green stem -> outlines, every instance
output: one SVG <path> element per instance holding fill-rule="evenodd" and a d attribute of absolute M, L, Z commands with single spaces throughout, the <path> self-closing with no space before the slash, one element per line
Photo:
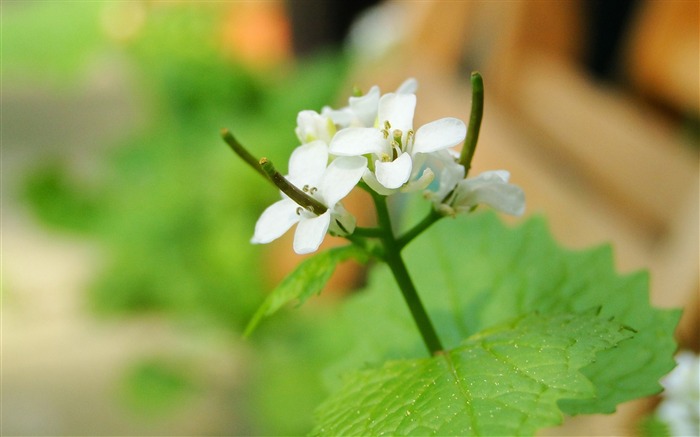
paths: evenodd
<path fill-rule="evenodd" d="M 260 167 L 269 179 L 283 192 L 299 205 L 302 207 L 319 216 L 325 213 L 329 209 L 320 202 L 292 184 L 277 171 L 271 161 L 266 158 L 262 158 L 259 163 Z"/>
<path fill-rule="evenodd" d="M 372 257 L 379 260 L 384 260 L 385 256 L 383 247 L 379 241 L 367 239 L 367 238 L 359 236 L 354 233 L 352 234 L 342 236 L 353 244 L 363 250 Z"/>
<path fill-rule="evenodd" d="M 417 292 L 399 252 L 392 249 L 387 249 L 385 256 L 386 263 L 390 268 L 401 291 L 428 350 L 434 355 L 444 349 L 419 297 Z"/>
<path fill-rule="evenodd" d="M 265 172 L 260 165 L 258 160 L 247 151 L 235 138 L 228 129 L 224 128 L 221 131 L 221 135 L 225 142 L 230 146 L 232 150 L 250 166 L 264 177 L 265 177 L 267 180 L 268 176 Z"/>
<path fill-rule="evenodd" d="M 355 227 L 353 234 L 356 235 L 368 238 L 380 238 L 383 234 L 382 229 L 378 228 Z"/>
<path fill-rule="evenodd" d="M 400 289 L 427 348 L 433 354 L 442 351 L 443 347 L 415 288 L 400 253 L 401 248 L 393 233 L 385 197 L 375 193 L 372 197 L 375 203 L 379 225 L 384 232 L 381 238 L 384 245 L 384 259 L 391 271 Z"/>
<path fill-rule="evenodd" d="M 484 101 L 484 91 L 483 80 L 479 72 L 472 72 L 471 76 L 472 94 L 472 100 L 470 118 L 465 142 L 460 155 L 459 162 L 465 169 L 465 179 L 469 172 L 476 147 L 483 115 Z"/>
<path fill-rule="evenodd" d="M 443 217 L 441 214 L 434 209 L 431 208 L 430 212 L 428 214 L 422 221 L 417 224 L 403 235 L 397 239 L 397 245 L 400 250 L 410 243 L 412 240 L 423 232 L 439 219 Z"/>

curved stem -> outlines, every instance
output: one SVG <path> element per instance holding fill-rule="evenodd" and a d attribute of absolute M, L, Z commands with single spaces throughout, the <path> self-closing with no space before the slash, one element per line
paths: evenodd
<path fill-rule="evenodd" d="M 400 289 L 427 348 L 433 354 L 442 351 L 443 347 L 432 324 L 406 268 L 405 264 L 400 254 L 401 248 L 392 231 L 391 222 L 385 197 L 373 193 L 373 198 L 376 207 L 379 224 L 384 233 L 381 239 L 384 244 L 384 259 L 391 271 Z"/>
<path fill-rule="evenodd" d="M 472 72 L 471 76 L 472 94 L 472 101 L 470 117 L 466 139 L 460 155 L 459 162 L 465 169 L 465 179 L 471 167 L 471 163 L 476 147 L 483 115 L 484 103 L 484 93 L 483 80 L 481 76 L 478 72 Z"/>
<path fill-rule="evenodd" d="M 259 160 L 254 157 L 239 143 L 228 129 L 222 127 L 221 131 L 221 135 L 224 140 L 238 156 L 252 168 L 268 180 L 268 176 L 263 170 L 259 163 Z"/>
<path fill-rule="evenodd" d="M 318 216 L 324 214 L 329 209 L 313 197 L 308 194 L 291 183 L 277 171 L 271 161 L 266 158 L 262 158 L 259 162 L 260 166 L 269 179 L 284 193 L 299 205 Z"/>

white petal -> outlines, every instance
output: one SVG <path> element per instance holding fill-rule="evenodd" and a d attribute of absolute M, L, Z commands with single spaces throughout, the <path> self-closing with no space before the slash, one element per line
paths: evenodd
<path fill-rule="evenodd" d="M 354 156 L 350 157 L 339 157 L 332 161 L 322 177 L 318 187 L 320 196 L 323 198 L 325 205 L 331 208 L 354 188 L 361 178 L 367 166 L 367 159 L 362 156 Z"/>
<path fill-rule="evenodd" d="M 306 184 L 317 185 L 328 164 L 328 147 L 323 141 L 317 140 L 298 147 L 292 152 L 289 162 L 289 180 L 296 185 L 301 184 Z"/>
<path fill-rule="evenodd" d="M 492 172 L 485 172 L 474 178 L 469 178 L 462 181 L 458 185 L 456 198 L 453 206 L 459 211 L 466 211 L 478 204 L 485 204 L 503 212 L 514 215 L 522 215 L 525 208 L 525 196 L 523 191 L 520 187 L 506 182 L 508 177 L 508 172 L 502 171 L 494 171 Z"/>
<path fill-rule="evenodd" d="M 461 120 L 454 118 L 443 118 L 424 125 L 417 130 L 412 150 L 412 154 L 419 153 L 428 153 L 447 148 L 452 147 L 464 141 L 466 134 L 466 125 Z"/>
<path fill-rule="evenodd" d="M 403 184 L 407 182 L 410 176 L 412 168 L 412 161 L 410 155 L 407 153 L 402 153 L 398 158 L 390 162 L 386 162 L 376 161 L 375 166 L 375 172 L 377 179 L 384 187 L 392 189 L 401 187 Z"/>
<path fill-rule="evenodd" d="M 417 90 L 418 86 L 418 81 L 414 78 L 408 78 L 400 85 L 396 91 L 396 93 L 401 94 L 415 94 Z"/>
<path fill-rule="evenodd" d="M 453 190 L 458 183 L 464 179 L 465 175 L 465 167 L 452 160 L 447 161 L 443 161 L 444 165 L 442 168 L 440 175 L 440 186 L 438 192 L 442 195 L 443 199 L 449 192 Z"/>
<path fill-rule="evenodd" d="M 426 166 L 429 166 L 430 162 L 429 157 L 430 159 L 431 155 L 425 154 L 416 154 L 412 156 L 412 170 L 411 179 L 417 178 L 419 174 L 423 171 Z"/>
<path fill-rule="evenodd" d="M 353 119 L 354 115 L 352 111 L 349 107 L 346 107 L 336 110 L 328 106 L 324 106 L 321 111 L 321 115 L 328 117 L 332 120 L 335 125 L 342 129 L 343 128 L 349 127 Z"/>
<path fill-rule="evenodd" d="M 322 242 L 328 229 L 330 223 L 331 211 L 329 210 L 320 216 L 308 218 L 305 216 L 301 217 L 295 233 L 293 245 L 294 251 L 299 254 L 304 254 L 316 251 Z"/>
<path fill-rule="evenodd" d="M 401 188 L 401 192 L 408 193 L 426 189 L 430 185 L 434 179 L 435 175 L 433 171 L 429 168 L 427 168 L 422 172 L 421 176 L 409 182 Z"/>
<path fill-rule="evenodd" d="M 381 195 L 387 196 L 393 194 L 398 190 L 394 189 L 389 189 L 383 186 L 377 179 L 374 173 L 367 168 L 364 173 L 362 178 L 365 183 L 374 191 Z"/>
<path fill-rule="evenodd" d="M 505 170 L 492 170 L 490 171 L 485 171 L 478 176 L 484 176 L 482 177 L 487 178 L 490 180 L 494 180 L 499 179 L 506 184 L 510 178 L 510 173 Z"/>
<path fill-rule="evenodd" d="M 380 95 L 379 87 L 375 85 L 363 96 L 349 98 L 349 106 L 360 123 L 361 126 L 366 127 L 373 127 L 377 114 Z"/>
<path fill-rule="evenodd" d="M 348 235 L 353 233 L 356 227 L 356 218 L 351 214 L 338 202 L 332 212 L 331 217 L 329 231 L 332 235 Z"/>
<path fill-rule="evenodd" d="M 251 243 L 258 244 L 266 244 L 278 238 L 300 220 L 300 216 L 296 213 L 298 206 L 295 202 L 290 199 L 283 199 L 268 207 L 263 213 L 256 223 L 254 235 L 251 240 Z"/>
<path fill-rule="evenodd" d="M 430 153 L 419 153 L 414 156 L 414 163 L 417 158 L 426 157 L 426 166 L 432 169 L 434 173 L 438 176 L 438 183 L 437 191 L 429 191 L 424 193 L 425 197 L 434 202 L 437 208 L 449 193 L 454 189 L 458 182 L 464 179 L 465 171 L 464 167 L 456 162 L 452 149 L 444 149 Z"/>
<path fill-rule="evenodd" d="M 405 134 L 412 129 L 413 123 L 413 119 L 416 103 L 416 96 L 413 94 L 402 94 L 390 93 L 380 97 L 378 114 L 379 128 L 383 130 L 385 121 L 389 121 L 391 126 L 391 131 L 398 129 Z"/>
<path fill-rule="evenodd" d="M 353 128 L 351 127 L 338 131 L 331 141 L 330 146 L 330 153 L 339 156 L 357 156 L 372 153 L 380 154 L 385 152 L 389 148 L 387 140 L 383 136 L 382 132 L 375 128 Z"/>
<path fill-rule="evenodd" d="M 465 171 L 464 166 L 454 163 L 451 165 L 445 166 L 442 170 L 440 176 L 440 186 L 437 194 L 441 195 L 444 198 L 451 191 L 452 191 L 459 182 L 464 179 Z"/>
<path fill-rule="evenodd" d="M 316 140 L 321 140 L 327 144 L 335 133 L 335 126 L 329 117 L 319 114 L 315 111 L 311 110 L 303 110 L 298 113 L 297 120 L 297 126 L 295 130 L 298 138 L 302 144 L 309 143 Z"/>

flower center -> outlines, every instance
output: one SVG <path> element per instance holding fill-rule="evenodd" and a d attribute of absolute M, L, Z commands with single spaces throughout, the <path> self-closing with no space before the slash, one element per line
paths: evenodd
<path fill-rule="evenodd" d="M 414 139 L 414 132 L 412 129 L 407 131 L 404 139 L 404 132 L 398 128 L 391 131 L 391 123 L 387 120 L 383 124 L 384 128 L 381 131 L 383 135 L 384 139 L 388 140 L 391 150 L 391 155 L 386 153 L 382 154 L 381 159 L 384 162 L 393 161 L 404 152 L 411 149 Z"/>
<path fill-rule="evenodd" d="M 319 214 L 315 212 L 313 206 L 305 207 L 300 205 L 296 210 L 297 215 L 302 215 L 308 218 L 312 218 L 318 216 Z M 302 187 L 302 191 L 316 200 L 320 200 L 316 193 L 318 192 L 318 188 L 310 185 L 306 184 Z"/>

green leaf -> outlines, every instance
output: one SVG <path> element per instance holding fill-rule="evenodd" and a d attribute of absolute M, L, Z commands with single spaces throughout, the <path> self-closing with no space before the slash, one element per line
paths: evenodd
<path fill-rule="evenodd" d="M 606 246 L 578 252 L 563 249 L 555 243 L 541 218 L 530 219 L 516 228 L 508 228 L 492 213 L 442 220 L 408 246 L 403 255 L 421 298 L 446 349 L 458 348 L 464 339 L 513 319 L 535 312 L 542 314 L 581 314 L 591 308 L 601 308 L 600 317 L 609 318 L 638 332 L 633 338 L 598 354 L 596 360 L 581 370 L 596 388 L 596 397 L 563 399 L 558 403 L 563 412 L 570 415 L 613 412 L 619 403 L 654 394 L 661 390 L 658 380 L 674 367 L 673 353 L 676 347 L 673 335 L 680 311 L 654 309 L 649 305 L 647 273 L 620 275 L 615 272 L 610 248 Z M 419 358 L 424 352 L 417 329 L 387 268 L 380 266 L 371 272 L 367 290 L 348 301 L 333 329 L 349 330 L 354 342 L 348 345 L 347 357 L 331 365 L 328 370 L 336 375 L 370 364 L 377 365 L 389 359 Z M 338 383 L 329 376 L 329 384 L 333 389 Z M 367 335 L 368 330 L 383 335 Z"/>
<path fill-rule="evenodd" d="M 368 255 L 364 251 L 353 245 L 348 245 L 341 247 L 333 248 L 315 255 L 301 262 L 293 272 L 288 275 L 264 301 L 253 316 L 245 329 L 244 336 L 250 335 L 263 318 L 274 313 L 286 304 L 294 300 L 299 300 L 299 305 L 315 294 L 320 293 L 334 271 L 337 264 L 352 258 L 363 263 L 367 261 Z"/>
<path fill-rule="evenodd" d="M 560 424 L 562 416 L 556 402 L 563 398 L 589 398 L 595 395 L 595 388 L 578 369 L 594 362 L 597 352 L 612 348 L 633 334 L 618 323 L 597 317 L 590 311 L 580 315 L 546 315 L 533 313 L 471 337 L 451 351 L 428 358 L 391 361 L 379 368 L 356 372 L 349 375 L 341 389 L 317 410 L 317 426 L 313 433 L 324 435 L 530 435 L 540 428 Z"/>
<path fill-rule="evenodd" d="M 418 289 L 429 295 L 429 313 L 448 313 L 450 317 L 440 317 L 436 322 L 446 344 L 457 344 L 461 339 L 495 324 L 533 311 L 576 314 L 593 307 L 601 307 L 601 317 L 611 317 L 639 332 L 632 340 L 602 354 L 583 371 L 599 390 L 595 399 L 561 401 L 562 410 L 569 414 L 611 413 L 619 403 L 656 393 L 661 390 L 658 380 L 675 366 L 673 356 L 676 346 L 673 335 L 681 311 L 656 309 L 649 306 L 648 275 L 645 271 L 623 276 L 616 273 L 611 248 L 605 246 L 577 252 L 563 249 L 552 238 L 542 217 L 530 219 L 517 228 L 509 229 L 493 214 L 478 214 L 456 220 L 444 220 L 407 250 L 406 258 L 410 271 L 414 272 Z"/>

